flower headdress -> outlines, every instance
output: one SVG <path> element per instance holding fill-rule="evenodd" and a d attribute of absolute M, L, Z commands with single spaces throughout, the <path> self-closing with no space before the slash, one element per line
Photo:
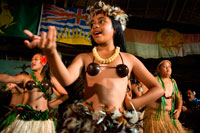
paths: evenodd
<path fill-rule="evenodd" d="M 46 56 L 41 56 L 40 59 L 40 63 L 44 64 L 44 66 L 47 62 L 47 60 Z"/>
<path fill-rule="evenodd" d="M 172 67 L 172 65 L 171 61 L 167 60 L 163 60 L 157 65 L 156 72 L 153 74 L 158 75 L 159 75 L 159 70 L 161 65 L 165 62 L 168 62 Z"/>
<path fill-rule="evenodd" d="M 118 21 L 121 25 L 122 26 L 122 30 L 124 31 L 126 27 L 126 21 L 128 20 L 128 16 L 123 10 L 118 7 L 110 6 L 111 5 L 106 5 L 104 2 L 100 1 L 98 2 L 97 2 L 93 5 L 95 6 L 90 6 L 87 8 L 86 21 L 86 22 L 88 25 L 92 23 L 91 22 L 92 18 L 100 12 L 102 12 L 106 14 L 106 15 L 114 18 L 114 20 Z"/>
<path fill-rule="evenodd" d="M 172 62 L 168 60 L 164 60 L 160 62 L 157 66 L 156 72 L 157 71 L 158 71 L 161 65 L 165 62 L 168 62 L 171 66 L 172 64 L 170 63 Z"/>

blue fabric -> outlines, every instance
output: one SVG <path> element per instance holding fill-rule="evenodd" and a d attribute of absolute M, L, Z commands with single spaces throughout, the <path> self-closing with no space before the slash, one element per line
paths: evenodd
<path fill-rule="evenodd" d="M 200 102 L 200 100 L 196 98 L 195 98 L 192 100 L 196 103 Z"/>

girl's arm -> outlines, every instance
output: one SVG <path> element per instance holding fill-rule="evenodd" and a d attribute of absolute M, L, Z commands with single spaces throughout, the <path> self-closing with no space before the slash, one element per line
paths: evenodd
<path fill-rule="evenodd" d="M 23 83 L 25 78 L 23 74 L 21 74 L 16 76 L 12 76 L 7 74 L 0 74 L 0 82 L 9 83 L 15 83 L 16 84 Z"/>
<path fill-rule="evenodd" d="M 137 59 L 136 57 L 132 56 L 130 58 L 129 56 L 130 62 L 134 62 L 133 65 L 133 72 L 137 79 L 143 83 L 148 89 L 148 91 L 143 95 L 139 97 L 132 99 L 127 98 L 125 99 L 125 103 L 128 109 L 132 109 L 132 106 L 130 104 L 131 101 L 132 103 L 136 109 L 142 108 L 143 107 L 149 104 L 154 101 L 155 101 L 163 95 L 164 95 L 164 91 L 160 84 L 158 82 L 155 78 L 147 69 L 142 63 L 142 62 Z"/>
<path fill-rule="evenodd" d="M 55 88 L 53 88 L 53 92 L 56 94 L 56 98 L 52 99 L 54 100 L 49 101 L 48 106 L 51 108 L 62 103 L 69 98 L 68 94 L 64 87 L 62 86 L 61 85 L 56 79 L 55 77 L 51 77 L 51 81 L 53 84 Z"/>
<path fill-rule="evenodd" d="M 172 116 L 176 119 L 178 119 L 180 115 L 182 108 L 183 103 L 181 95 L 179 89 L 178 91 L 178 95 L 176 92 L 175 95 L 175 109 L 173 113 L 174 113 L 174 116 Z M 176 87 L 177 85 L 177 84 L 175 80 L 174 80 Z M 178 89 L 178 87 L 176 88 Z"/>
<path fill-rule="evenodd" d="M 82 69 L 84 65 L 83 59 L 85 55 L 86 54 L 81 54 L 77 55 L 67 69 L 66 67 L 62 61 L 59 55 L 56 50 L 56 52 L 50 55 L 48 54 L 46 54 L 48 61 L 49 64 L 52 72 L 56 78 L 62 85 L 63 86 L 68 86 L 72 84 L 75 80 L 77 80 L 80 75 L 82 71 Z"/>

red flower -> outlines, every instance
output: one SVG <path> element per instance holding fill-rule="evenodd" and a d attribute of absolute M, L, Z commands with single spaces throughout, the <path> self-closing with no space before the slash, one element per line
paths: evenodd
<path fill-rule="evenodd" d="M 46 56 L 41 56 L 40 59 L 40 63 L 44 64 L 44 66 L 47 62 L 47 60 Z"/>
<path fill-rule="evenodd" d="M 24 108 L 23 107 L 19 107 L 18 110 L 24 110 Z"/>

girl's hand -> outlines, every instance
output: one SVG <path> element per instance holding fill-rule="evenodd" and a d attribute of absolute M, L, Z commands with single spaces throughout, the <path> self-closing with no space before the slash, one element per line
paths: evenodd
<path fill-rule="evenodd" d="M 173 113 L 174 114 L 173 117 L 174 119 L 178 119 L 180 115 L 181 111 L 177 109 L 175 109 Z"/>
<path fill-rule="evenodd" d="M 17 85 L 13 83 L 8 83 L 7 86 L 10 90 L 15 87 L 17 87 Z"/>
<path fill-rule="evenodd" d="M 32 41 L 26 40 L 24 41 L 25 45 L 29 47 L 30 48 L 34 48 L 36 47 L 42 49 L 45 53 L 50 54 L 55 50 L 56 50 L 56 30 L 55 26 L 49 26 L 48 33 L 44 32 L 42 32 L 41 36 L 34 35 L 33 33 L 27 30 L 24 30 L 24 32 L 31 40 Z"/>
<path fill-rule="evenodd" d="M 185 112 L 188 110 L 186 106 L 182 106 L 182 111 Z"/>

